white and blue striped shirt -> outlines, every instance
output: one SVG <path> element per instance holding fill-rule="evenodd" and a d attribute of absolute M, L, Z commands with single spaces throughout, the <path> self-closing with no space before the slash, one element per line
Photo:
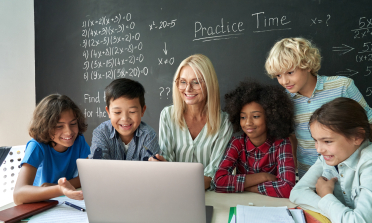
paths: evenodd
<path fill-rule="evenodd" d="M 160 148 L 165 159 L 172 162 L 196 162 L 204 164 L 204 175 L 213 178 L 221 161 L 232 134 L 232 126 L 228 118 L 228 114 L 224 112 L 221 112 L 221 123 L 219 132 L 213 135 L 207 135 L 207 123 L 203 128 L 196 138 L 193 140 L 187 127 L 182 130 L 177 123 L 174 123 L 171 119 L 171 113 L 173 106 L 164 107 L 160 115 L 159 134 L 159 142 Z"/>

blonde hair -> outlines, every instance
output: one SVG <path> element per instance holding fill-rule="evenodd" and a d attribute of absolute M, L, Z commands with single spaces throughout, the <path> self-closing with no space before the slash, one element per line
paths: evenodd
<path fill-rule="evenodd" d="M 207 98 L 204 110 L 207 116 L 207 134 L 211 135 L 215 134 L 219 131 L 221 122 L 220 117 L 220 97 L 218 80 L 216 75 L 215 70 L 209 58 L 204 55 L 200 54 L 195 54 L 184 59 L 180 64 L 174 76 L 173 85 L 173 104 L 174 104 L 171 117 L 173 121 L 179 125 L 181 129 L 185 128 L 186 124 L 184 120 L 184 113 L 186 109 L 186 105 L 183 100 L 180 93 L 176 82 L 179 78 L 182 67 L 189 66 L 193 69 L 198 80 L 202 79 L 206 86 L 207 90 Z"/>
<path fill-rule="evenodd" d="M 276 74 L 282 73 L 290 70 L 295 68 L 306 69 L 311 69 L 310 73 L 315 76 L 316 76 L 320 68 L 321 56 L 318 48 L 308 40 L 303 38 L 285 38 L 275 43 L 275 44 L 270 51 L 265 64 L 265 68 L 268 74 L 272 78 L 274 78 Z"/>

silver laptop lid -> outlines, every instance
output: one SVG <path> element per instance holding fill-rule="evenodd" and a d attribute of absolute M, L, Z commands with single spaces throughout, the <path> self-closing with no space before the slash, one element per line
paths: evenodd
<path fill-rule="evenodd" d="M 206 223 L 203 164 L 197 163 L 161 162 L 126 161 L 82 159 L 78 159 L 77 164 L 88 216 L 89 222 L 93 223 L 100 222 L 146 222 L 163 223 L 167 222 L 172 223 L 178 222 L 193 223 Z"/>

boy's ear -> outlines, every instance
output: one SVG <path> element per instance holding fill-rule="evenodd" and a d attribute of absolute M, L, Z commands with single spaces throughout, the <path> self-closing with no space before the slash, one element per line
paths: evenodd
<path fill-rule="evenodd" d="M 142 118 L 145 112 L 147 107 L 146 106 L 145 104 L 143 108 L 142 107 L 142 112 L 141 116 Z"/>
<path fill-rule="evenodd" d="M 109 109 L 106 105 L 105 109 L 110 119 L 110 114 Z"/>

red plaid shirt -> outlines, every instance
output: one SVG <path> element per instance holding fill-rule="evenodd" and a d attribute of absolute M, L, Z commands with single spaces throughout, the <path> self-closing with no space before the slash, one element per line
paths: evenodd
<path fill-rule="evenodd" d="M 277 176 L 278 181 L 269 181 L 258 184 L 258 191 L 262 194 L 274 197 L 282 197 L 289 198 L 291 191 L 295 184 L 295 169 L 291 145 L 288 138 L 274 141 L 269 139 L 267 139 L 265 143 L 258 147 L 254 146 L 246 135 L 246 134 L 240 135 L 242 136 L 232 138 L 228 146 L 223 159 L 215 175 L 214 181 L 217 192 L 231 193 L 234 192 L 244 192 L 245 175 L 262 172 L 266 172 Z M 231 174 L 236 166 L 236 175 Z"/>

